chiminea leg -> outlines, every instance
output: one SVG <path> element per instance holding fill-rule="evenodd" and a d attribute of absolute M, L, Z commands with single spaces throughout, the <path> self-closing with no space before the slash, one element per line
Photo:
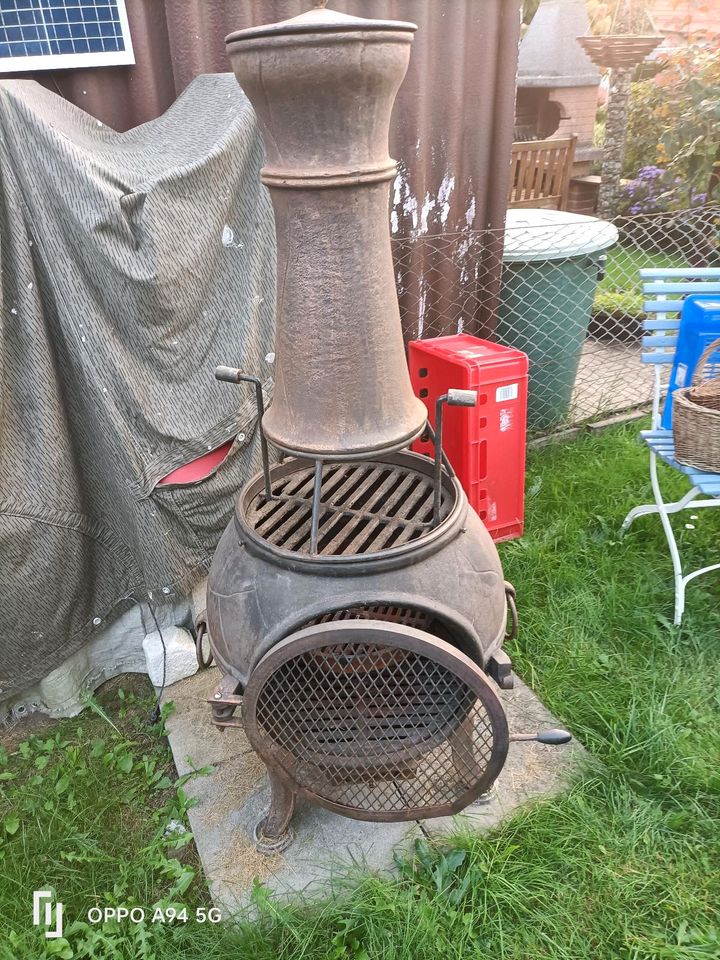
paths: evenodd
<path fill-rule="evenodd" d="M 480 779 L 483 771 L 474 758 L 473 744 L 474 726 L 471 718 L 467 717 L 462 723 L 449 737 L 452 753 L 453 762 L 460 780 L 469 788 Z M 488 791 L 480 796 L 473 802 L 478 805 L 490 802 L 492 794 Z"/>
<path fill-rule="evenodd" d="M 295 794 L 289 786 L 272 769 L 268 769 L 271 788 L 271 804 L 267 816 L 258 823 L 255 829 L 256 848 L 258 852 L 270 855 L 284 850 L 293 842 L 294 834 L 290 822 L 294 812 L 295 804 Z"/>

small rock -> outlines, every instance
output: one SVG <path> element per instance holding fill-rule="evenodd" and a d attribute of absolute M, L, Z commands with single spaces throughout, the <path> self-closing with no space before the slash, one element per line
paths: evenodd
<path fill-rule="evenodd" d="M 143 646 L 148 674 L 154 686 L 159 687 L 163 684 L 163 660 L 165 660 L 165 686 L 169 685 L 196 673 L 198 669 L 194 640 L 187 630 L 177 627 L 170 627 L 162 630 L 162 639 L 159 631 L 154 631 L 146 635 L 143 641 Z M 164 640 L 165 650 L 161 641 Z"/>

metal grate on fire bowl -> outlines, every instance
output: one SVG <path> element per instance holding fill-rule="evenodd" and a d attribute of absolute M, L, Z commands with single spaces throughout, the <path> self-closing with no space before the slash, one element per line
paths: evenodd
<path fill-rule="evenodd" d="M 375 553 L 413 542 L 428 533 L 432 526 L 434 488 L 432 475 L 403 464 L 364 461 L 356 463 L 326 464 L 323 471 L 317 547 L 317 556 L 343 556 Z M 273 499 L 268 501 L 261 486 L 247 504 L 244 520 L 260 538 L 281 549 L 302 554 L 310 554 L 314 466 L 306 461 L 294 461 L 273 470 L 272 485 Z M 441 519 L 447 516 L 455 501 L 451 486 L 442 485 Z"/>
<path fill-rule="evenodd" d="M 507 723 L 500 701 L 481 670 L 452 646 L 422 631 L 407 626 L 378 621 L 345 621 L 316 625 L 300 631 L 270 651 L 254 671 L 245 693 L 243 715 L 248 737 L 259 754 L 293 784 L 291 788 L 336 811 L 362 819 L 381 820 L 414 819 L 458 811 L 491 785 L 504 763 L 508 745 Z"/>

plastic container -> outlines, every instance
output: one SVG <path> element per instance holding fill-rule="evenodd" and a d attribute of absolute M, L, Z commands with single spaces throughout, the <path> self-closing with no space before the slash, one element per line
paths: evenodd
<path fill-rule="evenodd" d="M 431 426 L 435 426 L 435 401 L 452 388 L 475 390 L 478 394 L 477 405 L 469 408 L 445 406 L 443 413 L 443 448 L 467 495 L 468 499 L 496 542 L 518 537 L 523 533 L 528 359 L 524 353 L 502 345 L 463 334 L 409 343 L 409 363 L 413 389 L 426 405 Z M 413 451 L 434 457 L 434 447 L 429 438 L 423 436 L 413 444 Z"/>
<path fill-rule="evenodd" d="M 599 262 L 603 251 L 618 241 L 618 231 L 611 223 L 592 217 L 549 209 L 512 209 L 507 212 L 499 318 L 496 334 L 499 341 L 527 353 L 530 363 L 528 428 L 537 430 L 563 422 L 569 413 L 572 395 L 599 275 Z"/>
<path fill-rule="evenodd" d="M 702 354 L 709 344 L 720 336 L 720 298 L 712 295 L 698 295 L 692 294 L 685 298 L 682 309 L 675 355 L 668 389 L 668 393 L 663 410 L 662 425 L 664 429 L 672 429 L 673 392 L 677 389 L 690 386 L 695 368 Z"/>

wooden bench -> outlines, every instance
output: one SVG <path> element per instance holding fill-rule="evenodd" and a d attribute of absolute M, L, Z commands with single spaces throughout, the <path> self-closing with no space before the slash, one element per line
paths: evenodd
<path fill-rule="evenodd" d="M 568 138 L 518 142 L 512 145 L 510 181 L 508 200 L 508 208 L 537 207 L 559 209 L 567 209 L 570 175 L 574 159 L 577 135 Z"/>

